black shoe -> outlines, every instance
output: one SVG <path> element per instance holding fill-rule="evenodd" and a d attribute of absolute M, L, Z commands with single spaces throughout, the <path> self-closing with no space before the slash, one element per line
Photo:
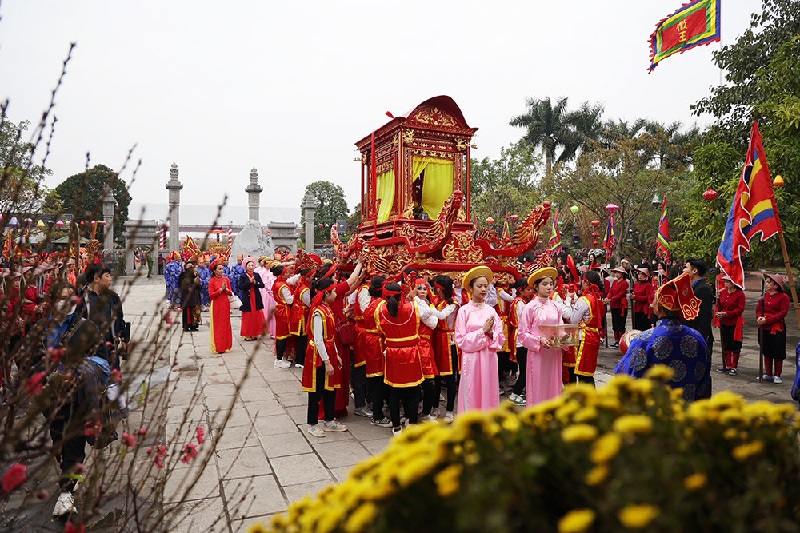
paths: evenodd
<path fill-rule="evenodd" d="M 728 373 L 730 369 L 726 367 L 722 366 L 724 367 L 720 367 L 716 368 L 716 371 L 722 373 Z"/>
<path fill-rule="evenodd" d="M 616 342 L 611 344 L 608 346 L 611 348 L 618 348 L 619 346 L 620 345 Z"/>

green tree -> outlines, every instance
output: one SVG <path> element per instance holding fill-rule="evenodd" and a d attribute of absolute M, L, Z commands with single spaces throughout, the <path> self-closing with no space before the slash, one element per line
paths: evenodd
<path fill-rule="evenodd" d="M 800 181 L 796 169 L 800 168 L 800 74 L 798 59 L 800 52 L 800 0 L 763 0 L 762 9 L 751 16 L 751 27 L 735 41 L 713 54 L 716 65 L 726 70 L 726 84 L 712 89 L 710 95 L 697 102 L 692 109 L 695 114 L 709 113 L 715 117 L 714 123 L 702 136 L 703 149 L 719 150 L 732 156 L 736 152 L 735 171 L 726 176 L 727 180 L 716 188 L 724 205 L 719 212 L 726 217 L 745 157 L 749 132 L 753 120 L 758 120 L 767 159 L 773 177 L 782 173 L 787 186 L 776 191 L 776 198 L 789 250 L 796 250 L 800 245 Z M 778 239 L 772 239 L 764 243 L 754 244 L 746 259 L 750 264 L 761 265 L 780 263 L 781 255 Z M 703 201 L 692 197 L 691 207 L 699 208 Z M 722 234 L 720 229 L 713 252 L 714 257 Z M 708 178 L 700 173 L 699 182 Z"/>
<path fill-rule="evenodd" d="M 60 198 L 56 193 L 45 186 L 43 182 L 53 172 L 43 166 L 33 163 L 35 146 L 22 140 L 30 124 L 27 120 L 16 124 L 12 123 L 3 111 L 0 121 L 0 213 L 13 213 L 29 215 L 40 213 L 58 213 L 61 208 Z"/>
<path fill-rule="evenodd" d="M 541 149 L 545 156 L 546 176 L 548 180 L 553 174 L 554 165 L 572 160 L 590 137 L 599 133 L 599 121 L 603 111 L 602 106 L 585 103 L 576 111 L 572 112 L 567 110 L 568 99 L 564 97 L 558 99 L 554 106 L 549 97 L 542 99 L 528 99 L 526 103 L 528 109 L 526 113 L 511 119 L 510 125 L 525 128 L 524 141 L 533 147 Z"/>
<path fill-rule="evenodd" d="M 56 187 L 56 191 L 62 200 L 65 212 L 72 213 L 79 220 L 102 220 L 102 199 L 108 186 L 112 190 L 117 203 L 115 213 L 114 234 L 116 242 L 121 242 L 124 229 L 124 224 L 128 219 L 128 211 L 131 201 L 131 197 L 124 181 L 119 178 L 116 172 L 103 165 L 97 165 L 89 170 L 69 177 Z M 96 238 L 101 239 L 100 233 Z"/>
<path fill-rule="evenodd" d="M 536 174 L 541 167 L 541 157 L 536 154 L 534 147 L 523 141 L 518 143 L 502 148 L 500 157 L 494 160 L 487 157 L 482 160 L 471 160 L 471 180 L 470 185 L 472 214 L 482 221 L 490 216 L 499 222 L 498 229 L 500 229 L 506 214 L 515 214 L 523 217 L 543 199 L 537 185 Z"/>
<path fill-rule="evenodd" d="M 769 66 L 784 45 L 800 34 L 800 0 L 762 0 L 762 9 L 752 14 L 750 27 L 733 43 L 724 46 L 712 54 L 716 65 L 726 72 L 726 83 L 711 89 L 711 94 L 697 102 L 691 109 L 697 115 L 708 113 L 715 117 L 715 123 L 708 133 L 713 136 L 715 141 L 722 140 L 743 150 L 746 146 L 750 123 L 764 118 L 762 105 L 770 96 L 764 93 L 762 82 L 766 70 L 772 70 Z M 781 83 L 772 78 L 772 82 Z"/>
<path fill-rule="evenodd" d="M 316 199 L 318 205 L 315 215 L 315 241 L 319 244 L 330 242 L 330 227 L 340 219 L 347 219 L 349 212 L 343 189 L 341 186 L 329 181 L 320 180 L 309 184 L 306 188 L 304 196 L 309 195 Z M 301 226 L 305 228 L 305 213 L 301 202 Z M 304 245 L 304 232 L 300 241 Z"/>
<path fill-rule="evenodd" d="M 678 185 L 679 172 L 653 168 L 641 154 L 654 150 L 654 139 L 645 134 L 635 138 L 621 138 L 609 146 L 593 143 L 581 154 L 574 169 L 563 167 L 557 172 L 553 190 L 547 196 L 554 199 L 558 205 L 578 205 L 581 209 L 575 219 L 583 244 L 591 242 L 591 227 L 589 223 L 592 219 L 601 220 L 598 241 L 602 242 L 608 215 L 605 205 L 616 204 L 619 208 L 615 216 L 616 253 L 634 253 L 642 257 L 652 257 L 660 212 L 652 203 L 653 195 L 661 195 Z M 562 209 L 564 221 L 568 223 L 570 216 Z M 629 244 L 627 240 L 630 234 L 633 242 Z"/>

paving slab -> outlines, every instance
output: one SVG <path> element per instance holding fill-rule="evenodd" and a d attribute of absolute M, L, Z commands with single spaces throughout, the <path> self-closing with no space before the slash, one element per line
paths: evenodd
<path fill-rule="evenodd" d="M 332 478 L 329 471 L 315 453 L 310 453 L 276 458 L 270 460 L 272 466 L 278 480 L 282 486 L 292 485 L 317 481 L 330 481 Z"/>
<path fill-rule="evenodd" d="M 259 442 L 259 445 L 235 449 L 221 450 L 217 450 L 218 466 L 221 479 L 237 479 L 272 474 L 272 470 L 268 461 L 267 456 Z"/>

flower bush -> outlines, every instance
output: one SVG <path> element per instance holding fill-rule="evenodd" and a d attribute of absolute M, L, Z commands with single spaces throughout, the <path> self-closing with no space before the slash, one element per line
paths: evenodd
<path fill-rule="evenodd" d="M 434 530 L 493 531 L 710 531 L 797 531 L 800 523 L 800 452 L 797 445 L 800 420 L 792 405 L 758 402 L 749 404 L 733 393 L 721 392 L 710 399 L 686 405 L 679 391 L 666 386 L 672 372 L 665 367 L 656 367 L 641 381 L 618 375 L 603 390 L 581 385 L 567 387 L 559 398 L 520 412 L 508 404 L 492 412 L 470 412 L 459 416 L 453 425 L 425 424 L 408 429 L 381 454 L 358 464 L 343 483 L 327 487 L 315 497 L 299 500 L 270 525 L 275 531 L 429 531 Z"/>

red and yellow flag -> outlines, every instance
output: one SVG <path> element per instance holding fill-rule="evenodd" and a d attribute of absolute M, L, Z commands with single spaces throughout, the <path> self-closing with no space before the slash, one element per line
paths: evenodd
<path fill-rule="evenodd" d="M 685 4 L 673 13 L 658 23 L 655 30 L 651 35 L 650 71 L 654 70 L 660 61 L 674 54 L 683 52 L 699 45 L 704 45 L 720 40 L 720 0 L 694 0 Z"/>

